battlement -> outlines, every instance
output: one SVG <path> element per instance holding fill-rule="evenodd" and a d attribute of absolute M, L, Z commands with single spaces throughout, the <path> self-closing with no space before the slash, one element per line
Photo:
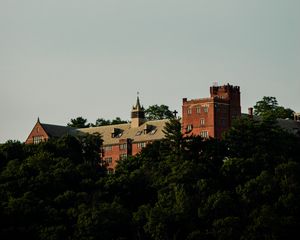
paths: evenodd
<path fill-rule="evenodd" d="M 218 95 L 218 93 L 240 93 L 240 88 L 239 86 L 235 86 L 228 84 L 227 85 L 219 86 L 214 86 L 210 87 L 210 90 L 211 96 Z"/>
<path fill-rule="evenodd" d="M 239 86 L 235 86 L 228 84 L 227 85 L 219 86 L 214 86 L 210 87 L 210 91 L 211 97 L 216 97 L 224 99 L 226 99 L 230 100 L 237 97 L 239 98 L 240 94 L 240 88 Z"/>

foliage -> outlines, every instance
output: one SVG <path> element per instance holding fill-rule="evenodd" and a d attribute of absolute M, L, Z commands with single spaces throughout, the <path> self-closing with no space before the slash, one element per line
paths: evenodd
<path fill-rule="evenodd" d="M 119 124 L 128 123 L 128 121 L 123 120 L 119 117 L 114 118 L 116 119 L 111 120 L 107 120 L 102 118 L 98 118 L 95 123 L 96 124 L 91 124 L 92 127 L 104 126 L 108 125 L 112 125 Z"/>
<path fill-rule="evenodd" d="M 254 114 L 258 116 L 260 116 L 264 119 L 275 119 L 280 118 L 284 119 L 288 118 L 289 119 L 293 119 L 293 115 L 294 111 L 292 109 L 283 107 L 278 105 L 277 99 L 274 97 L 270 97 L 264 96 L 262 100 L 258 101 L 254 107 Z"/>
<path fill-rule="evenodd" d="M 101 142 L 97 136 L 85 136 L 78 138 L 70 136 L 65 137 L 36 145 L 26 145 L 15 142 L 10 142 L 1 146 L 0 155 L 5 157 L 0 159 L 3 165 L 3 159 L 5 164 L 1 169 L 0 178 L 0 198 L 1 200 L 0 211 L 1 228 L 0 233 L 0 239 L 18 239 L 22 238 L 33 239 L 76 239 L 74 235 L 78 228 L 82 228 L 81 223 L 76 223 L 84 206 L 92 207 L 93 203 L 93 194 L 96 188 L 95 182 L 103 176 L 104 172 L 95 161 L 99 159 L 99 153 L 95 156 L 95 150 L 99 151 Z M 11 149 L 18 149 L 18 152 L 11 151 Z"/>
<path fill-rule="evenodd" d="M 145 115 L 148 120 L 154 120 L 169 119 L 174 118 L 174 113 L 171 111 L 170 111 L 168 106 L 164 105 L 150 105 L 145 111 Z"/>
<path fill-rule="evenodd" d="M 90 124 L 87 124 L 87 119 L 84 119 L 84 118 L 80 116 L 81 117 L 74 118 L 76 119 L 71 119 L 70 123 L 67 124 L 67 126 L 77 128 L 86 128 L 90 126 Z"/>
<path fill-rule="evenodd" d="M 0 239 L 28 238 L 33 239 L 178 239 L 294 239 L 300 226 L 300 164 L 299 160 L 300 142 L 299 137 L 287 133 L 270 120 L 260 122 L 249 119 L 239 119 L 224 136 L 224 140 L 204 139 L 198 136 L 182 136 L 180 122 L 176 119 L 171 119 L 165 129 L 166 138 L 147 145 L 139 155 L 118 162 L 115 174 L 108 174 L 96 164 L 101 143 L 99 136 L 85 135 L 81 139 L 69 136 L 36 145 L 25 145 L 18 142 L 8 142 L 0 146 L 0 222 Z"/>
<path fill-rule="evenodd" d="M 95 127 L 110 125 L 120 124 L 127 123 L 129 122 L 124 120 L 123 120 L 119 117 L 114 118 L 116 119 L 111 120 L 107 120 L 103 118 L 98 118 L 95 123 L 96 124 L 91 123 L 87 123 L 87 119 L 86 119 L 82 117 L 78 117 L 74 119 L 71 119 L 70 123 L 67 124 L 68 126 L 76 128 L 80 128 Z"/>

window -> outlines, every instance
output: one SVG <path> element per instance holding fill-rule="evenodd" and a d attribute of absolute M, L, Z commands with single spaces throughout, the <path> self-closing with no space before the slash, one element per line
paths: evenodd
<path fill-rule="evenodd" d="M 200 119 L 200 125 L 203 126 L 205 125 L 205 119 L 201 118 L 203 119 Z"/>
<path fill-rule="evenodd" d="M 141 143 L 137 143 L 137 148 L 139 148 L 140 149 L 145 147 L 146 145 L 146 143 L 144 142 L 139 142 Z"/>
<path fill-rule="evenodd" d="M 138 131 L 136 134 L 136 136 L 140 136 L 142 133 L 142 131 Z"/>
<path fill-rule="evenodd" d="M 190 108 L 188 108 L 187 113 L 188 115 L 192 114 L 192 109 Z"/>
<path fill-rule="evenodd" d="M 208 113 L 208 106 L 204 106 L 203 110 L 204 110 L 205 113 Z"/>
<path fill-rule="evenodd" d="M 127 159 L 127 154 L 120 154 L 120 160 L 124 160 Z"/>
<path fill-rule="evenodd" d="M 187 124 L 186 131 L 188 132 L 192 131 L 193 126 L 190 124 L 188 126 Z"/>
<path fill-rule="evenodd" d="M 42 136 L 37 136 L 33 137 L 33 144 L 37 144 L 41 142 L 42 142 L 43 138 Z"/>
<path fill-rule="evenodd" d="M 112 162 L 112 157 L 109 157 L 104 159 L 105 163 L 111 164 Z"/>
<path fill-rule="evenodd" d="M 221 119 L 221 126 L 224 127 L 226 126 L 226 119 Z"/>
<path fill-rule="evenodd" d="M 156 133 L 157 129 L 156 128 L 152 130 L 150 130 L 152 131 L 148 134 L 153 135 Z"/>
<path fill-rule="evenodd" d="M 112 145 L 106 145 L 108 146 L 104 146 L 103 149 L 105 152 L 112 151 Z"/>
<path fill-rule="evenodd" d="M 123 132 L 121 129 L 115 128 L 114 128 L 111 133 L 111 137 L 114 138 L 120 138 L 122 136 Z"/>
<path fill-rule="evenodd" d="M 125 144 L 120 144 L 119 147 L 119 149 L 124 150 L 122 149 L 127 149 L 127 143 L 123 143 Z"/>
<path fill-rule="evenodd" d="M 201 113 L 201 107 L 197 106 L 196 109 L 196 113 L 199 114 Z"/>
<path fill-rule="evenodd" d="M 208 138 L 208 132 L 206 131 L 202 131 L 200 134 L 200 136 L 204 138 Z"/>
<path fill-rule="evenodd" d="M 124 134 L 121 132 L 117 134 L 116 137 L 117 138 L 119 138 Z"/>

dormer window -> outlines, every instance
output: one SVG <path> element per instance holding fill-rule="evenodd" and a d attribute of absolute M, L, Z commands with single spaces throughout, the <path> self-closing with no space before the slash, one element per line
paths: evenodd
<path fill-rule="evenodd" d="M 117 128 L 114 128 L 111 133 L 111 137 L 114 138 L 120 138 L 123 134 L 122 130 Z"/>
<path fill-rule="evenodd" d="M 149 134 L 152 135 L 154 135 L 157 131 L 156 127 L 155 129 L 151 130 Z"/>
<path fill-rule="evenodd" d="M 136 134 L 136 136 L 140 136 L 142 133 L 142 131 L 137 131 Z"/>
<path fill-rule="evenodd" d="M 150 125 L 146 124 L 143 131 L 144 131 L 144 134 L 146 134 L 150 132 L 153 127 Z"/>

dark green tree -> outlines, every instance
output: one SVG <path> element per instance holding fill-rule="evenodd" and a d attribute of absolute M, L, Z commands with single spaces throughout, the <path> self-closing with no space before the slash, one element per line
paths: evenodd
<path fill-rule="evenodd" d="M 119 117 L 117 117 L 111 121 L 112 126 L 113 125 L 118 124 L 128 123 L 128 121 L 123 120 Z"/>
<path fill-rule="evenodd" d="M 81 117 L 74 118 L 76 119 L 71 119 L 69 123 L 68 122 L 67 126 L 77 128 L 86 128 L 90 126 L 90 125 L 91 124 L 87 123 L 87 119 L 84 119 L 84 118 L 80 116 Z"/>
<path fill-rule="evenodd" d="M 274 97 L 264 96 L 263 99 L 257 102 L 254 107 L 254 114 L 258 116 L 260 116 L 264 119 L 275 119 L 280 118 L 284 119 L 288 118 L 292 120 L 294 111 L 292 109 L 283 107 L 278 105 L 277 99 Z"/>
<path fill-rule="evenodd" d="M 107 120 L 103 118 L 98 118 L 95 123 L 96 124 L 92 124 L 93 127 L 104 126 L 112 124 L 111 123 L 111 121 L 109 120 Z"/>
<path fill-rule="evenodd" d="M 294 239 L 300 226 L 300 139 L 282 129 L 272 121 L 258 121 L 244 118 L 237 120 L 221 140 L 182 135 L 180 121 L 173 119 L 168 122 L 164 130 L 165 139 L 148 144 L 138 155 L 119 161 L 114 174 L 107 174 L 97 163 L 101 141 L 98 136 L 86 135 L 79 137 L 67 136 L 36 145 L 25 145 L 15 141 L 0 145 L 0 158 L 1 162 L 0 175 L 0 239 L 7 239 L 132 239 L 154 240 L 167 239 L 240 239 L 244 240 L 265 239 Z"/>
<path fill-rule="evenodd" d="M 170 109 L 169 111 L 169 107 L 165 105 L 151 105 L 153 106 L 149 106 L 145 111 L 145 115 L 148 120 L 154 120 L 169 119 L 174 118 L 174 114 Z"/>
<path fill-rule="evenodd" d="M 90 125 L 94 127 L 103 126 L 112 125 L 119 124 L 128 123 L 128 121 L 123 120 L 119 117 L 114 118 L 116 119 L 111 120 L 107 120 L 102 118 L 98 118 L 95 123 L 96 124 L 92 124 Z"/>
<path fill-rule="evenodd" d="M 67 136 L 57 139 L 52 139 L 37 145 L 27 145 L 16 143 L 8 143 L 1 146 L 0 152 L 0 156 L 5 156 L 6 162 L 2 168 L 0 174 L 0 220 L 3 224 L 0 227 L 0 239 L 17 239 L 21 238 L 32 239 L 76 239 L 75 230 L 80 224 L 78 220 L 83 204 L 91 210 L 94 203 L 93 198 L 97 189 L 96 182 L 104 176 L 104 170 L 96 163 L 96 159 L 99 159 L 99 153 L 101 146 L 101 142 L 98 137 L 90 135 L 77 138 L 71 136 Z M 13 153 L 12 149 L 18 150 Z"/>

